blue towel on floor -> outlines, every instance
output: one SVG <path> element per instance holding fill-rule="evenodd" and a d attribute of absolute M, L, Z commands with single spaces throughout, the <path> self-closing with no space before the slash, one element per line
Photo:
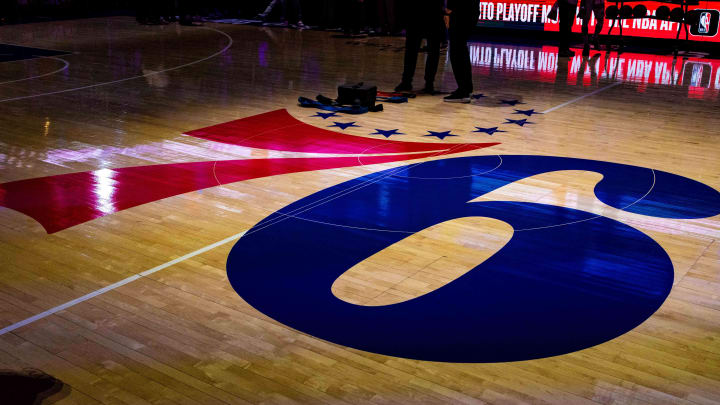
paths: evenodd
<path fill-rule="evenodd" d="M 360 106 L 336 106 L 323 104 L 317 101 L 313 100 L 303 97 L 299 97 L 298 101 L 301 107 L 312 108 L 316 108 L 324 110 L 349 114 L 363 114 L 368 112 L 370 110 L 368 108 Z"/>

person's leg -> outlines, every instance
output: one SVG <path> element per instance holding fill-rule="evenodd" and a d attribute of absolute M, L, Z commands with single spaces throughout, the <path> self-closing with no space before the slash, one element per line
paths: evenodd
<path fill-rule="evenodd" d="M 283 23 L 288 22 L 290 16 L 289 1 L 290 0 L 280 0 L 281 2 L 281 9 L 282 13 L 281 20 Z"/>
<path fill-rule="evenodd" d="M 301 22 L 303 18 L 301 0 L 292 0 L 293 2 L 293 6 L 295 14 L 297 17 L 298 22 Z"/>
<path fill-rule="evenodd" d="M 411 91 L 413 78 L 415 73 L 418 55 L 422 38 L 419 34 L 418 30 L 414 28 L 408 28 L 406 35 L 404 61 L 404 68 L 401 83 L 396 87 L 396 91 Z"/>
<path fill-rule="evenodd" d="M 567 40 L 566 23 L 567 18 L 566 16 L 569 5 L 568 5 L 566 0 L 560 0 L 558 5 L 558 9 L 559 41 L 559 52 L 562 53 L 568 47 Z"/>
<path fill-rule="evenodd" d="M 387 26 L 388 34 L 392 34 L 396 33 L 397 29 L 396 12 L 395 14 L 396 8 L 396 0 L 385 0 L 387 20 Z"/>
<path fill-rule="evenodd" d="M 302 12 L 300 2 L 300 0 L 284 0 L 284 10 L 285 20 L 292 24 L 296 24 L 301 26 L 302 20 Z"/>
<path fill-rule="evenodd" d="M 340 12 L 342 11 L 342 7 L 338 7 L 337 0 L 328 0 L 326 4 L 326 14 L 328 23 L 330 27 L 335 28 L 339 28 L 339 21 L 340 21 L 338 17 Z"/>
<path fill-rule="evenodd" d="M 365 13 L 363 21 L 362 29 L 367 29 L 370 31 L 374 31 L 377 26 L 378 17 L 377 8 L 377 0 L 364 0 L 362 3 L 363 8 L 363 12 Z"/>
<path fill-rule="evenodd" d="M 591 13 L 593 12 L 593 0 L 582 0 L 582 6 L 580 10 L 582 21 L 583 48 L 583 56 L 589 56 L 589 25 L 591 17 Z"/>
<path fill-rule="evenodd" d="M 560 0 L 559 5 L 559 27 L 560 33 L 559 56 L 572 56 L 573 53 L 569 50 L 569 44 L 571 32 L 576 6 L 568 4 L 567 0 Z"/>
<path fill-rule="evenodd" d="M 439 33 L 428 35 L 427 44 L 427 57 L 425 67 L 425 91 L 429 93 L 434 93 L 434 83 L 438 68 L 440 56 L 440 45 L 441 39 Z"/>
<path fill-rule="evenodd" d="M 359 34 L 360 32 L 364 30 L 365 26 L 365 5 L 364 0 L 360 1 L 358 0 L 355 4 L 356 10 L 354 14 L 355 16 L 355 23 L 354 32 Z"/>
<path fill-rule="evenodd" d="M 190 15 L 189 6 L 188 8 L 187 0 L 177 0 L 177 10 L 179 18 L 179 23 L 182 25 L 190 25 L 192 22 Z"/>
<path fill-rule="evenodd" d="M 342 4 L 342 11 L 341 9 L 343 25 L 343 30 L 346 35 L 351 35 L 353 27 L 353 20 L 354 4 L 356 0 L 339 0 Z"/>
<path fill-rule="evenodd" d="M 593 10 L 596 20 L 596 24 L 594 33 L 593 38 L 593 43 L 596 50 L 600 49 L 599 39 L 599 35 L 603 29 L 604 23 L 604 17 L 605 13 L 604 6 L 604 1 L 600 2 L 596 2 L 594 6 Z"/>
<path fill-rule="evenodd" d="M 383 34 L 388 30 L 386 29 L 387 25 L 386 0 L 375 0 L 374 6 L 375 12 L 375 19 L 372 23 L 372 26 L 377 29 L 377 34 Z"/>
<path fill-rule="evenodd" d="M 374 18 L 372 22 L 373 25 L 376 29 L 376 33 L 383 34 L 387 32 L 387 23 L 386 0 L 374 0 Z M 366 9 L 366 16 L 369 21 L 372 17 L 368 15 L 371 15 L 373 9 L 368 6 Z"/>
<path fill-rule="evenodd" d="M 457 93 L 463 96 L 469 96 L 472 92 L 473 88 L 472 81 L 472 74 L 470 58 L 467 42 L 471 33 L 472 27 L 468 22 L 451 16 L 450 33 L 450 56 L 453 72 L 458 86 Z"/>
<path fill-rule="evenodd" d="M 320 11 L 320 23 L 319 25 L 321 29 L 330 28 L 332 27 L 332 12 L 331 8 L 332 4 L 330 0 L 321 0 Z"/>

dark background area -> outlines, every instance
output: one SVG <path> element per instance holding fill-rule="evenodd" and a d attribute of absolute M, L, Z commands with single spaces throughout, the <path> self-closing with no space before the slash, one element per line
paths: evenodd
<path fill-rule="evenodd" d="M 134 16 L 136 7 L 138 2 L 176 3 L 172 0 L 0 0 L 0 24 L 8 24 L 34 22 L 63 19 L 123 15 Z M 267 5 L 268 1 L 264 0 L 207 0 L 203 1 L 191 1 L 200 15 L 220 14 L 229 18 L 249 18 L 255 16 Z M 316 2 L 304 0 L 302 5 L 310 10 Z"/>
<path fill-rule="evenodd" d="M 0 0 L 0 25 L 38 22 L 55 20 L 111 16 L 135 16 L 139 4 L 145 7 L 149 4 L 175 7 L 180 2 L 190 5 L 195 15 L 216 18 L 238 18 L 249 19 L 254 17 L 265 9 L 270 0 Z M 495 41 L 509 43 L 540 44 L 556 41 L 557 33 L 549 32 L 488 28 L 477 28 L 476 33 L 482 37 L 491 38 Z M 648 52 L 667 53 L 668 49 L 674 49 L 676 45 L 674 40 L 648 39 L 625 37 L 624 41 L 626 45 Z M 322 25 L 324 1 L 318 0 L 300 0 L 303 13 L 303 21 L 310 26 Z M 403 10 L 415 0 L 394 0 L 395 20 L 391 33 L 397 33 L 405 25 Z M 716 57 L 720 55 L 720 49 L 713 43 L 691 42 L 678 44 L 680 49 L 706 52 Z M 367 10 L 361 18 L 370 27 L 376 19 L 374 13 L 374 0 L 364 0 Z M 342 8 L 338 7 L 336 12 L 340 18 L 335 20 L 342 22 Z M 619 43 L 619 38 L 605 38 L 612 43 Z M 580 40 L 580 35 L 574 35 L 576 42 Z M 342 0 L 335 0 L 339 6 Z M 278 9 L 272 16 L 277 17 Z M 331 24 L 337 26 L 342 24 Z"/>

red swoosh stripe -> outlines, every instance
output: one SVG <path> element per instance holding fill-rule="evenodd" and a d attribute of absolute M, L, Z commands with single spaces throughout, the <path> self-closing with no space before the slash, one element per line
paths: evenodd
<path fill-rule="evenodd" d="M 424 153 L 378 156 L 363 155 L 361 164 L 357 156 L 317 158 L 284 158 L 197 162 L 142 166 L 82 172 L 22 180 L 0 184 L 0 205 L 24 213 L 39 222 L 49 234 L 119 211 L 189 192 L 245 180 L 282 174 L 401 161 L 451 154 L 488 147 L 498 143 L 458 144 L 408 143 L 357 137 L 316 128 L 293 119 L 283 118 L 288 112 L 280 110 L 230 123 L 200 130 L 204 138 L 239 145 L 284 150 L 359 154 L 368 147 L 373 148 L 373 153 L 404 152 L 426 149 Z M 330 142 L 328 133 L 340 140 L 336 146 Z M 250 127 L 260 132 L 253 138 Z M 222 128 L 215 135 L 211 128 Z M 238 128 L 234 136 L 231 128 Z"/>

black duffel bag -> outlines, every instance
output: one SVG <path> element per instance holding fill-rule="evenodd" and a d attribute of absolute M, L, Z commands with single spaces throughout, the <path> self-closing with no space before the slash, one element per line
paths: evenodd
<path fill-rule="evenodd" d="M 377 94 L 377 86 L 367 86 L 362 83 L 356 84 L 346 84 L 338 87 L 338 96 L 337 103 L 343 105 L 358 105 L 372 109 L 375 105 Z"/>

